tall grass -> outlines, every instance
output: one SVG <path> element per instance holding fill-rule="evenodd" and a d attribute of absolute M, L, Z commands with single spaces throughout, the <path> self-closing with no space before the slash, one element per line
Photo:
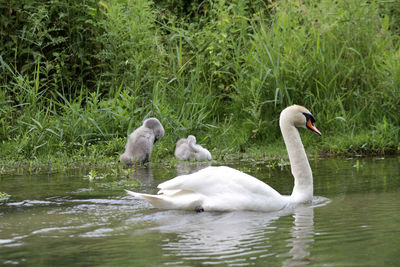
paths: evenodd
<path fill-rule="evenodd" d="M 1 35 L 0 127 L 1 157 L 29 159 L 49 155 L 72 155 L 87 156 L 97 154 L 116 158 L 123 149 L 125 137 L 148 117 L 155 116 L 162 122 L 167 133 L 154 152 L 155 157 L 171 156 L 176 140 L 189 134 L 195 134 L 201 143 L 223 153 L 246 150 L 251 145 L 264 146 L 279 140 L 280 135 L 277 122 L 280 110 L 293 103 L 305 105 L 316 115 L 319 126 L 326 136 L 320 142 L 321 149 L 337 153 L 399 152 L 400 61 L 397 16 L 400 12 L 400 5 L 394 2 L 374 1 L 278 1 L 267 4 L 263 1 L 194 1 L 188 10 L 178 8 L 173 1 L 159 1 L 156 5 L 148 1 L 60 1 L 42 2 L 39 8 L 35 8 L 34 1 L 27 1 L 24 6 L 16 0 L 0 6 L 4 20 L 0 23 Z"/>
<path fill-rule="evenodd" d="M 398 132 L 399 117 L 395 115 L 399 112 L 399 99 L 400 93 L 397 73 L 399 66 L 398 53 L 399 39 L 389 31 L 387 22 L 388 14 L 383 15 L 378 1 L 338 1 L 333 4 L 329 1 L 308 1 L 303 4 L 291 1 L 283 1 L 276 8 L 276 15 L 269 25 L 262 21 L 253 21 L 255 32 L 252 40 L 254 52 L 249 59 L 249 64 L 253 69 L 250 73 L 254 78 L 247 78 L 246 82 L 259 78 L 259 73 L 269 73 L 267 80 L 262 80 L 265 85 L 265 101 L 273 99 L 264 110 L 264 114 L 271 114 L 274 105 L 280 108 L 291 103 L 302 103 L 316 113 L 318 119 L 324 123 L 322 129 L 332 133 L 348 135 L 349 131 L 361 132 L 366 130 L 371 132 L 386 119 L 390 117 L 390 125 Z"/>

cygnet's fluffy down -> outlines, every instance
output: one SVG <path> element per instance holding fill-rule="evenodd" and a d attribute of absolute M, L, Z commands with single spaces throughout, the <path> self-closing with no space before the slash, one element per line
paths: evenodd
<path fill-rule="evenodd" d="M 180 160 L 209 160 L 213 159 L 209 151 L 201 146 L 196 144 L 196 140 L 195 136 L 191 135 L 189 135 L 187 139 L 183 138 L 177 141 L 175 152 L 174 156 Z"/>
<path fill-rule="evenodd" d="M 156 141 L 164 136 L 164 129 L 162 125 L 158 119 L 154 118 L 149 118 L 144 121 L 142 126 L 138 128 L 128 136 L 128 140 L 125 148 L 125 152 L 120 156 L 120 162 L 127 164 L 142 163 L 149 161 L 151 154 L 153 146 Z"/>

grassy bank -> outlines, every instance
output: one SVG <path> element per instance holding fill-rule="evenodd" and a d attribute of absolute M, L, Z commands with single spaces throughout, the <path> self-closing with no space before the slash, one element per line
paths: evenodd
<path fill-rule="evenodd" d="M 239 157 L 245 153 L 268 156 L 284 151 L 278 125 L 279 112 L 288 105 L 295 103 L 308 107 L 315 115 L 318 127 L 323 133 L 323 138 L 313 138 L 308 134 L 303 134 L 306 147 L 312 154 L 339 155 L 391 154 L 400 152 L 400 56 L 399 52 L 400 4 L 395 1 L 303 1 L 194 1 L 189 5 L 175 1 L 84 1 L 43 1 L 39 4 L 35 1 L 8 1 L 0 5 L 1 20 L 0 25 L 0 158 L 4 166 L 16 166 L 23 164 L 37 168 L 49 164 L 61 168 L 80 162 L 97 164 L 114 162 L 123 151 L 127 134 L 142 124 L 143 119 L 153 116 L 161 121 L 166 131 L 166 136 L 155 145 L 152 162 L 171 161 L 175 143 L 180 138 L 194 133 L 199 143 L 210 149 L 215 159 L 220 160 L 231 157 Z"/>

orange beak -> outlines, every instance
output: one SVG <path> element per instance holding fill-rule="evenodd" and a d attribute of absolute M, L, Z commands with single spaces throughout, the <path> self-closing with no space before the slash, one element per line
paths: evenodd
<path fill-rule="evenodd" d="M 307 125 L 306 123 L 308 129 L 309 129 L 317 134 L 321 136 L 322 135 L 320 131 L 314 126 L 310 119 L 308 119 L 307 121 Z"/>

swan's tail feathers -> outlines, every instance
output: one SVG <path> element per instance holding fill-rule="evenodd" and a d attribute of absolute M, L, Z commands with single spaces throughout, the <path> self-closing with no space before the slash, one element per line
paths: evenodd
<path fill-rule="evenodd" d="M 125 192 L 130 195 L 135 197 L 142 198 L 140 196 L 145 194 L 139 193 L 138 193 L 128 190 L 125 189 Z"/>
<path fill-rule="evenodd" d="M 172 202 L 167 199 L 165 199 L 165 196 L 159 195 L 153 195 L 141 193 L 137 193 L 132 191 L 126 190 L 125 190 L 129 195 L 145 200 L 152 204 L 155 208 L 164 209 L 173 208 L 177 208 L 175 207 L 174 206 Z"/>
<path fill-rule="evenodd" d="M 160 197 L 156 195 L 145 194 L 143 193 L 138 193 L 128 190 L 125 189 L 125 190 L 129 195 L 142 199 L 146 200 L 153 204 L 153 200 L 154 201 L 160 200 Z"/>
<path fill-rule="evenodd" d="M 201 205 L 202 203 L 198 196 L 194 195 L 193 191 L 187 190 L 167 190 L 160 195 L 153 195 L 133 192 L 128 190 L 125 190 L 129 195 L 145 200 L 151 203 L 155 208 L 164 209 L 176 209 L 193 210 L 197 206 Z"/>

